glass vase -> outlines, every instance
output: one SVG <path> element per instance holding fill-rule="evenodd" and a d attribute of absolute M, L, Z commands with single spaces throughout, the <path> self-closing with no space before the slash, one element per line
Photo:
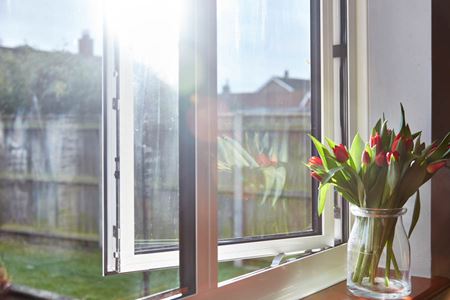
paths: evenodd
<path fill-rule="evenodd" d="M 356 217 L 348 242 L 347 265 L 347 286 L 350 292 L 356 296 L 373 298 L 378 299 L 394 299 L 401 298 L 410 294 L 411 290 L 410 261 L 410 248 L 409 241 L 404 228 L 402 220 L 402 216 L 406 213 L 406 208 L 385 209 L 351 207 L 352 214 Z"/>

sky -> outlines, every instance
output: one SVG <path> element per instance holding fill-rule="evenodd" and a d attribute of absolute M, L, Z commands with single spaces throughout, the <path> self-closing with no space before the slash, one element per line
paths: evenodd
<path fill-rule="evenodd" d="M 310 67 L 309 63 L 310 51 L 309 0 L 218 0 L 217 9 L 218 23 L 217 27 L 218 53 L 218 90 L 228 81 L 232 92 L 253 92 L 273 76 L 283 76 L 285 70 L 289 71 L 290 77 L 310 79 Z M 56 50 L 77 51 L 78 39 L 86 29 L 94 39 L 94 53 L 101 56 L 102 46 L 102 0 L 0 0 L 0 41 L 3 46 L 11 47 L 26 44 L 38 49 L 51 51 Z M 123 3 L 142 1 L 154 3 L 167 0 L 128 0 Z M 141 18 L 149 14 L 140 13 Z"/>
<path fill-rule="evenodd" d="M 88 30 L 90 34 L 95 39 L 95 54 L 101 54 L 102 25 L 101 0 L 0 0 L 0 39 L 3 46 L 16 46 L 26 44 L 42 50 L 64 50 L 76 52 L 78 48 L 78 38 L 80 38 L 84 30 Z"/>

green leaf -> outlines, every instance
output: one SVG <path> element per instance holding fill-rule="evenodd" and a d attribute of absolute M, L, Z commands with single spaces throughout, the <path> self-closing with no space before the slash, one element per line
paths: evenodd
<path fill-rule="evenodd" d="M 381 128 L 381 134 L 380 132 L 381 138 L 382 146 L 384 149 L 389 148 L 390 144 L 391 136 L 388 134 L 387 121 L 384 121 Z"/>
<path fill-rule="evenodd" d="M 401 122 L 400 131 L 402 134 L 404 131 L 404 127 L 406 126 L 405 115 L 404 107 L 403 107 L 402 103 L 400 103 L 401 109 L 401 114 L 402 118 Z"/>
<path fill-rule="evenodd" d="M 390 191 L 393 191 L 399 179 L 400 172 L 398 163 L 392 156 L 391 159 L 390 163 L 388 167 L 387 180 L 387 184 L 389 185 Z"/>
<path fill-rule="evenodd" d="M 328 191 L 331 186 L 331 184 L 321 184 L 319 188 L 319 192 L 318 207 L 318 215 L 321 216 L 325 207 L 326 197 L 326 195 Z"/>
<path fill-rule="evenodd" d="M 360 206 L 360 204 L 355 198 L 351 190 L 343 188 L 343 187 L 336 185 L 334 185 L 334 188 L 340 193 L 343 198 L 352 204 L 358 206 Z"/>
<path fill-rule="evenodd" d="M 403 205 L 419 188 L 424 182 L 424 180 L 427 174 L 426 169 L 426 165 L 421 163 L 419 160 L 413 162 L 412 167 L 409 167 L 401 179 L 401 183 L 399 183 L 398 190 L 398 196 L 401 202 L 399 207 L 403 206 Z"/>
<path fill-rule="evenodd" d="M 327 184 L 333 177 L 335 174 L 345 168 L 343 167 L 345 166 L 339 166 L 341 167 L 334 168 L 328 171 L 326 176 L 323 178 L 321 183 L 323 184 Z"/>
<path fill-rule="evenodd" d="M 309 138 L 310 137 L 314 144 L 322 161 L 325 168 L 328 169 L 328 164 L 326 155 L 325 155 L 327 151 L 324 145 L 312 135 L 308 134 Z"/>
<path fill-rule="evenodd" d="M 450 158 L 450 149 L 448 150 L 447 151 L 443 156 L 445 158 Z"/>
<path fill-rule="evenodd" d="M 411 225 L 409 231 L 408 235 L 408 239 L 410 238 L 415 227 L 417 223 L 419 218 L 421 205 L 420 202 L 420 194 L 419 189 L 416 194 L 416 198 L 414 208 Z"/>
<path fill-rule="evenodd" d="M 355 163 L 356 170 L 358 173 L 361 167 L 361 157 L 365 147 L 365 143 L 364 142 L 358 133 L 357 133 L 354 138 L 350 149 L 350 155 L 354 163 Z"/>
<path fill-rule="evenodd" d="M 450 131 L 439 144 L 437 148 L 430 157 L 430 161 L 434 161 L 442 158 L 446 156 L 448 151 L 448 146 L 450 142 Z"/>
<path fill-rule="evenodd" d="M 376 173 L 376 179 L 373 184 L 372 186 L 369 186 L 369 190 L 367 194 L 367 196 L 366 203 L 367 207 L 377 208 L 381 207 L 383 199 L 382 200 L 384 192 L 387 176 L 386 177 L 387 171 L 386 167 L 381 169 L 381 170 Z"/>
<path fill-rule="evenodd" d="M 372 136 L 374 136 L 377 132 L 380 133 L 381 125 L 382 120 L 380 119 L 379 119 L 374 127 L 373 126 L 372 132 Z"/>
<path fill-rule="evenodd" d="M 417 138 L 417 137 L 421 137 L 420 136 L 422 132 L 423 131 L 418 131 L 420 132 L 417 132 L 413 134 L 412 133 L 412 138 L 413 140 Z"/>
<path fill-rule="evenodd" d="M 328 145 L 331 149 L 332 151 L 336 145 L 336 143 L 330 139 L 326 137 L 325 138 L 325 139 Z"/>
<path fill-rule="evenodd" d="M 413 152 L 415 155 L 420 155 L 420 154 L 423 150 L 421 142 L 421 136 L 419 135 L 415 143 L 414 149 Z"/>
<path fill-rule="evenodd" d="M 286 180 L 286 169 L 283 167 L 277 167 L 272 166 L 268 167 L 264 167 L 260 168 L 264 176 L 264 193 L 261 202 L 263 205 L 269 197 L 272 196 L 272 206 L 274 206 L 281 195 L 283 191 Z"/>

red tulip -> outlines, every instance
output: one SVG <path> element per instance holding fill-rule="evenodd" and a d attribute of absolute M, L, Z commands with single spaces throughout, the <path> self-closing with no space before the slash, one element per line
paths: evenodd
<path fill-rule="evenodd" d="M 370 158 L 369 153 L 366 151 L 364 151 L 362 155 L 362 158 L 361 158 L 363 165 L 367 165 L 369 164 L 371 159 Z"/>
<path fill-rule="evenodd" d="M 392 152 L 388 152 L 386 155 L 387 163 L 390 164 L 391 160 L 392 155 L 393 156 L 395 161 L 398 161 L 400 155 L 398 151 L 394 151 Z"/>
<path fill-rule="evenodd" d="M 320 182 L 322 181 L 322 177 L 317 173 L 316 172 L 312 172 L 310 173 L 311 177 L 312 177 L 318 181 Z"/>
<path fill-rule="evenodd" d="M 399 133 L 394 139 L 394 140 L 391 147 L 391 151 L 396 151 L 398 144 L 401 138 L 401 136 Z"/>
<path fill-rule="evenodd" d="M 382 152 L 378 153 L 375 158 L 375 162 L 377 166 L 382 167 L 386 165 L 386 154 L 383 150 Z"/>
<path fill-rule="evenodd" d="M 342 163 L 345 162 L 349 159 L 349 154 L 343 144 L 338 144 L 340 145 L 336 145 L 333 149 L 333 151 L 337 160 Z"/>
<path fill-rule="evenodd" d="M 381 137 L 377 132 L 374 137 L 373 135 L 370 139 L 370 146 L 372 147 L 376 146 L 376 152 L 379 153 L 382 149 L 382 142 Z"/>
<path fill-rule="evenodd" d="M 426 169 L 428 173 L 432 174 L 436 172 L 440 169 L 446 165 L 446 161 L 438 161 L 440 162 L 435 162 L 428 165 Z"/>
<path fill-rule="evenodd" d="M 401 140 L 403 142 L 407 151 L 411 151 L 413 148 L 413 142 L 412 138 L 408 138 L 400 135 L 399 133 L 394 139 L 394 140 L 391 147 L 391 151 L 393 152 L 397 150 L 398 144 Z"/>
<path fill-rule="evenodd" d="M 413 146 L 414 146 L 412 138 L 408 138 L 405 140 L 405 144 L 407 151 L 411 151 L 413 150 Z"/>
<path fill-rule="evenodd" d="M 320 157 L 314 156 L 313 156 L 309 159 L 309 163 L 307 163 L 311 166 L 323 166 L 323 163 Z"/>

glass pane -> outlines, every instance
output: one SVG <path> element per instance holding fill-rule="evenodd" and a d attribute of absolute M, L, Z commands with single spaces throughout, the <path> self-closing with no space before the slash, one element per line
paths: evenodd
<path fill-rule="evenodd" d="M 253 1 L 243 0 L 218 0 L 218 30 L 217 34 L 218 52 L 218 174 L 219 238 L 223 240 L 261 237 L 280 234 L 312 232 L 313 217 L 311 181 L 303 164 L 310 155 L 310 142 L 307 135 L 311 129 L 310 64 L 310 0 Z"/>
<path fill-rule="evenodd" d="M 156 1 L 131 1 L 128 24 L 126 41 L 120 41 L 128 48 L 133 67 L 134 122 L 135 194 L 135 252 L 139 254 L 157 249 L 178 246 L 178 209 L 179 205 L 178 158 L 178 55 L 180 0 Z"/>
<path fill-rule="evenodd" d="M 101 238 L 100 159 L 101 111 L 102 93 L 102 0 L 0 0 L 0 296 L 4 296 L 2 289 L 5 278 L 16 285 L 55 293 L 53 298 L 94 299 L 133 299 L 178 286 L 178 270 L 174 269 L 114 276 L 106 278 L 102 276 Z M 6 298 L 22 299 L 35 297 L 13 293 Z"/>

